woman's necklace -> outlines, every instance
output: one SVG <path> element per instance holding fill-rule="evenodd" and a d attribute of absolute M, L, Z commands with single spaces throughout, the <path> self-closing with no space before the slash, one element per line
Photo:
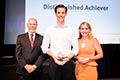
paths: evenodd
<path fill-rule="evenodd" d="M 85 48 L 86 44 L 86 39 L 82 39 L 81 43 L 81 47 L 84 48 Z"/>
<path fill-rule="evenodd" d="M 85 48 L 86 44 L 84 43 L 82 43 L 81 46 L 83 48 Z"/>

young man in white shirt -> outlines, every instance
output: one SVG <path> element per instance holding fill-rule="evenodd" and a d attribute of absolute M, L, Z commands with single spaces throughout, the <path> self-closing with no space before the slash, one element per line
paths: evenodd
<path fill-rule="evenodd" d="M 43 43 L 41 47 L 44 53 L 48 54 L 50 57 L 49 64 L 50 68 L 49 71 L 50 69 L 50 74 L 51 80 L 73 80 L 75 79 L 74 74 L 74 64 L 73 60 L 74 54 L 75 56 L 78 52 L 78 48 L 77 33 L 76 35 L 74 29 L 70 27 L 65 24 L 65 18 L 67 14 L 67 7 L 66 7 L 62 4 L 60 4 L 55 7 L 55 13 L 57 20 L 56 24 L 54 25 L 53 25 L 47 29 L 43 39 Z"/>

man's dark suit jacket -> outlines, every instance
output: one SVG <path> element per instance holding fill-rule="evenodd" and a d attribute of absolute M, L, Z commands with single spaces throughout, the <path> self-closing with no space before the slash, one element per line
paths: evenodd
<path fill-rule="evenodd" d="M 31 47 L 29 38 L 28 33 L 23 33 L 25 34 L 18 35 L 16 43 L 16 58 L 18 62 L 18 64 L 17 68 L 16 73 L 26 75 L 27 73 L 27 72 L 24 68 L 25 65 L 28 64 L 34 64 L 39 68 L 40 68 L 43 61 L 43 57 L 44 59 L 43 54 L 41 47 L 42 42 L 43 38 L 43 36 L 39 34 L 35 33 L 35 38 L 33 47 Z"/>

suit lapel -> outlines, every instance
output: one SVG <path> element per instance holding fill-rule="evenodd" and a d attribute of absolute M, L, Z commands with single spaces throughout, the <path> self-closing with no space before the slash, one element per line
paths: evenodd
<path fill-rule="evenodd" d="M 29 37 L 27 32 L 25 35 L 25 41 L 31 48 L 31 46 L 30 42 Z"/>

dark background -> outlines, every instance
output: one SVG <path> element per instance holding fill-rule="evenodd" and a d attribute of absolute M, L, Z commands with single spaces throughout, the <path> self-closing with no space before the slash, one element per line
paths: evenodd
<path fill-rule="evenodd" d="M 1 27 L 0 32 L 0 48 L 3 44 L 4 34 L 4 25 L 5 21 L 4 23 L 5 19 L 5 0 L 0 0 L 0 29 Z"/>
<path fill-rule="evenodd" d="M 98 61 L 98 69 L 99 77 L 100 79 L 105 78 L 120 78 L 120 44 L 101 44 L 104 54 L 104 58 Z M 3 68 L 4 65 L 10 65 L 7 67 L 5 67 L 5 70 L 10 68 L 12 67 L 16 67 L 13 65 L 17 63 L 15 57 L 15 44 L 4 44 L 4 35 L 5 19 L 5 0 L 0 0 L 0 7 L 1 5 L 0 10 L 0 68 L 1 68 L 2 65 L 2 68 Z M 8 71 L 4 72 L 4 74 L 1 72 L 3 69 L 1 69 L 0 70 L 0 74 L 4 75 L 5 74 L 6 74 L 5 77 L 7 75 Z M 12 59 L 9 59 L 9 57 L 8 58 L 4 58 L 4 56 L 9 56 L 13 56 Z M 16 68 L 12 69 L 15 70 L 15 69 Z M 16 72 L 14 71 L 13 71 L 14 73 Z M 5 80 L 4 78 L 3 80 Z"/>

